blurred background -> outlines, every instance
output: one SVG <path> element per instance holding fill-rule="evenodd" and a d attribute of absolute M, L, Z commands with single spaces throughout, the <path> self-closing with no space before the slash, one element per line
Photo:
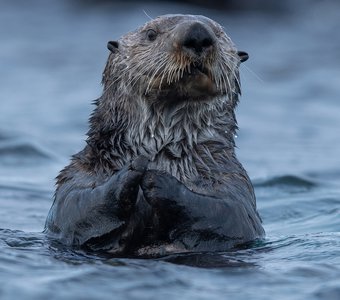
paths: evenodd
<path fill-rule="evenodd" d="M 275 299 L 296 299 L 283 297 L 298 287 L 302 289 L 301 300 L 311 291 L 313 298 L 339 299 L 340 292 L 336 285 L 339 277 L 340 217 L 340 33 L 340 1 L 334 0 L 267 1 L 263 0 L 156 1 L 64 0 L 53 1 L 39 0 L 0 0 L 0 232 L 0 237 L 17 241 L 16 248 L 34 252 L 32 260 L 39 261 L 40 244 L 32 246 L 37 252 L 20 244 L 23 238 L 12 231 L 39 232 L 43 229 L 46 214 L 53 200 L 54 178 L 68 162 L 71 155 L 83 149 L 88 118 L 93 108 L 92 101 L 101 95 L 101 75 L 109 52 L 106 47 L 107 41 L 117 39 L 123 34 L 162 14 L 175 13 L 202 14 L 220 23 L 239 49 L 249 53 L 250 59 L 241 66 L 242 96 L 236 113 L 240 129 L 236 140 L 238 157 L 248 172 L 255 185 L 259 209 L 264 221 L 268 241 L 275 250 L 261 257 L 260 263 L 265 274 L 255 283 L 251 275 L 245 284 L 246 288 L 262 286 L 269 300 L 275 295 L 267 289 L 267 280 L 277 280 L 278 288 Z M 224 296 L 226 286 L 215 278 L 208 287 Z M 294 280 L 304 277 L 301 264 L 316 276 L 306 281 Z M 21 269 L 14 271 L 12 285 L 7 286 L 6 290 L 9 295 L 18 285 L 15 280 Z M 15 249 L 6 242 L 0 250 L 0 259 L 9 257 L 6 251 Z M 234 291 L 244 290 L 243 282 L 235 278 Z M 293 279 L 294 284 L 280 285 L 287 276 Z M 307 261 L 314 261 L 313 267 L 303 265 Z M 24 291 L 37 300 L 34 289 L 30 294 Z M 192 293 L 194 299 L 200 299 L 199 294 Z M 200 287 L 194 274 L 189 274 Z M 29 271 L 26 279 L 33 275 Z"/>

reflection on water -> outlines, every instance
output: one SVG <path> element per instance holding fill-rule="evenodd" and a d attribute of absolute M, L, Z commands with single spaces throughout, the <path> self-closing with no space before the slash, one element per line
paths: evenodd
<path fill-rule="evenodd" d="M 164 2 L 160 4 L 104 1 L 99 5 L 91 1 L 49 1 L 38 0 L 33 2 L 17 1 L 2 3 L 0 13 L 0 61 L 1 65 L 0 82 L 1 99 L 0 122 L 0 299 L 43 299 L 50 298 L 75 299 L 120 299 L 223 299 L 227 296 L 239 299 L 340 299 L 340 160 L 339 151 L 340 105 L 338 100 L 340 92 L 340 37 L 337 33 L 340 23 L 338 16 L 340 5 L 337 1 L 290 1 L 282 6 L 272 5 L 266 10 L 253 9 L 255 1 L 245 10 L 216 10 Z M 238 155 L 254 182 L 260 211 L 267 234 L 266 240 L 239 251 L 224 253 L 174 255 L 155 260 L 99 257 L 64 247 L 52 241 L 48 241 L 41 232 L 54 193 L 54 178 L 72 154 L 83 148 L 88 117 L 92 109 L 90 102 L 101 94 L 100 79 L 107 55 L 106 42 L 148 21 L 147 14 L 153 17 L 160 14 L 177 12 L 203 14 L 220 22 L 241 50 L 249 51 L 250 59 L 241 69 L 243 92 L 237 114 L 240 128 L 237 141 Z"/>

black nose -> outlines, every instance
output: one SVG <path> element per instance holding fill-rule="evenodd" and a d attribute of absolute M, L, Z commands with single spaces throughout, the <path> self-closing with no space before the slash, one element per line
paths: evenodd
<path fill-rule="evenodd" d="M 203 24 L 199 23 L 194 23 L 196 24 L 191 25 L 189 29 L 187 31 L 183 39 L 182 46 L 185 48 L 195 52 L 195 54 L 200 54 L 205 50 L 212 46 L 214 44 L 214 40 L 212 34 L 205 28 Z"/>

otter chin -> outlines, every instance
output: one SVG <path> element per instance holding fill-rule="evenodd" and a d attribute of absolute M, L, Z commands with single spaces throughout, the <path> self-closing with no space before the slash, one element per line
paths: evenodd
<path fill-rule="evenodd" d="M 256 206 L 255 194 L 250 179 L 235 154 L 234 136 L 237 129 L 235 110 L 240 93 L 239 65 L 248 59 L 248 53 L 238 50 L 219 24 L 205 16 L 185 15 L 164 15 L 150 21 L 134 31 L 127 33 L 118 40 L 107 42 L 110 53 L 103 74 L 103 95 L 95 102 L 96 107 L 90 119 L 87 143 L 84 149 L 73 156 L 71 162 L 58 175 L 54 200 L 46 221 L 45 230 L 47 235 L 67 245 L 91 251 L 99 251 L 121 256 L 160 256 L 172 253 L 203 251 L 224 251 L 237 248 L 264 236 L 264 232 Z"/>

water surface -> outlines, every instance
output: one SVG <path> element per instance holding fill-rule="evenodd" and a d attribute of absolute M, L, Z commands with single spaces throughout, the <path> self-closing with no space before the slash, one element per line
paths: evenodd
<path fill-rule="evenodd" d="M 340 38 L 338 34 L 340 5 L 335 1 L 302 1 L 283 11 L 224 11 L 169 4 L 120 4 L 84 5 L 77 1 L 37 1 L 31 3 L 20 1 L 2 2 L 0 13 L 0 85 L 1 97 L 0 120 L 0 299 L 7 299 L 242 299 L 340 299 L 340 101 Z M 238 155 L 254 182 L 259 208 L 267 234 L 264 242 L 255 244 L 251 248 L 233 252 L 171 256 L 155 260 L 112 258 L 94 256 L 50 243 L 41 232 L 54 194 L 54 178 L 60 169 L 68 163 L 69 156 L 83 148 L 88 116 L 92 109 L 91 102 L 101 94 L 100 79 L 107 55 L 106 42 L 149 20 L 143 11 L 152 16 L 167 13 L 198 13 L 206 15 L 221 23 L 241 50 L 249 52 L 250 60 L 241 67 L 243 92 L 237 114 L 240 129 L 237 141 Z"/>

